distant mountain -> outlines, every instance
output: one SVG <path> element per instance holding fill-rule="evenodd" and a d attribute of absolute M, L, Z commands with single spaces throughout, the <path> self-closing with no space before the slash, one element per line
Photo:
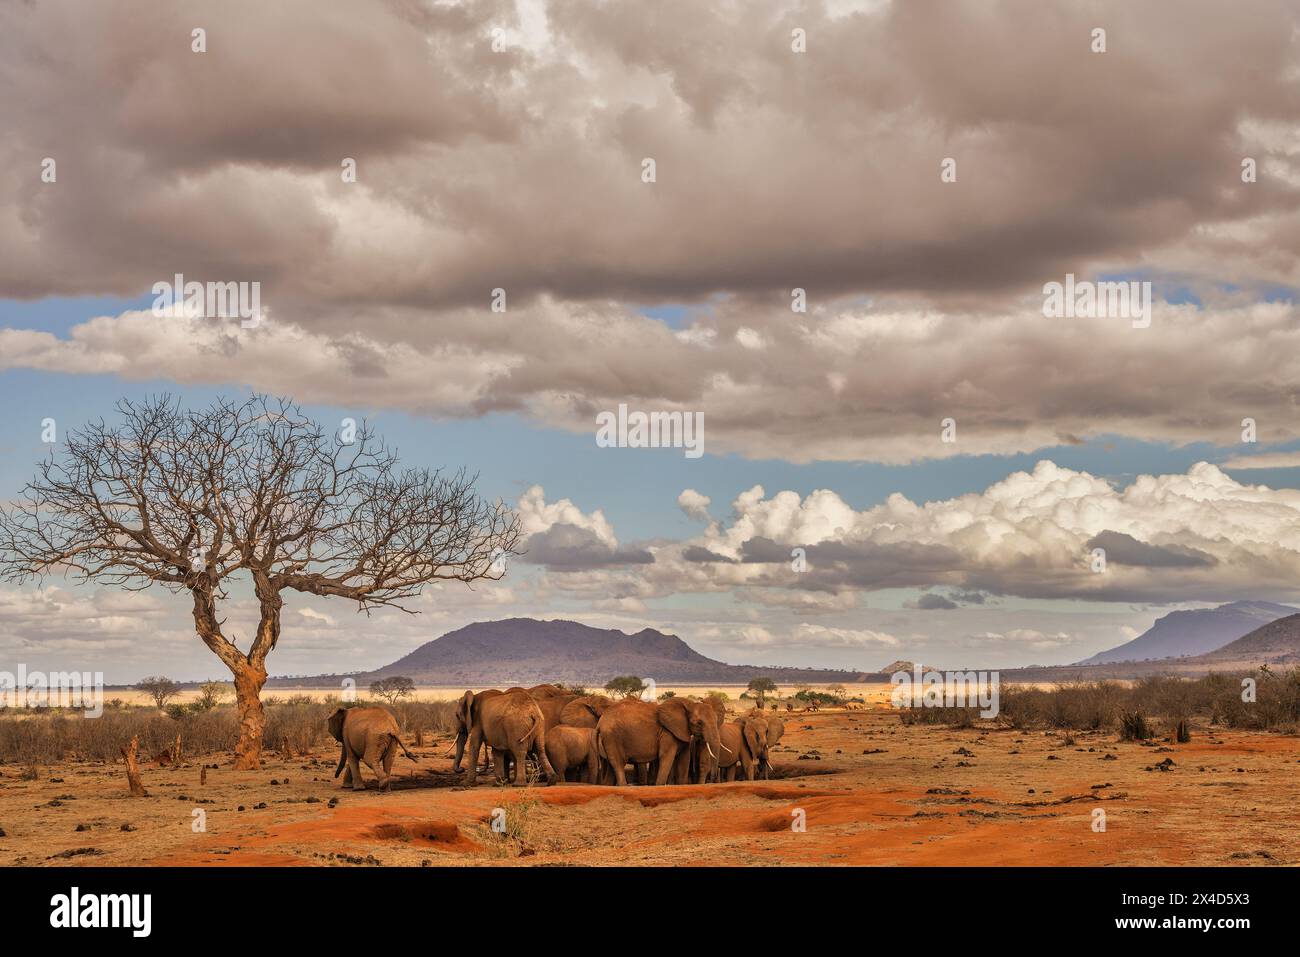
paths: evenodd
<path fill-rule="evenodd" d="M 884 666 L 880 671 L 883 674 L 891 676 L 895 673 L 900 672 L 913 673 L 917 664 L 908 660 L 898 659 Z M 935 670 L 926 666 L 926 670 Z"/>
<path fill-rule="evenodd" d="M 599 687 L 617 675 L 637 675 L 662 685 L 676 683 L 745 683 L 757 676 L 767 676 L 779 683 L 809 682 L 816 683 L 860 681 L 864 674 L 853 671 L 731 665 L 712 660 L 690 648 L 681 638 L 647 628 L 631 635 L 614 629 L 598 629 L 572 621 L 517 618 L 471 624 L 427 643 L 397 661 L 372 672 L 352 675 L 360 688 L 382 677 L 405 676 L 422 685 L 481 687 L 527 686 L 548 680 Z M 280 687 L 316 687 L 323 683 L 336 684 L 340 675 L 311 678 L 277 678 L 268 683 Z"/>
<path fill-rule="evenodd" d="M 1293 614 L 1263 625 L 1244 636 L 1210 653 L 1200 656 L 1195 660 L 1213 664 L 1230 663 L 1251 666 L 1262 664 L 1300 664 L 1300 614 Z"/>
<path fill-rule="evenodd" d="M 1172 612 L 1158 619 L 1150 629 L 1131 641 L 1083 660 L 1079 665 L 1090 665 L 1198 656 L 1217 650 L 1267 624 L 1297 613 L 1297 608 L 1274 603 L 1241 601 L 1227 604 L 1211 609 Z"/>

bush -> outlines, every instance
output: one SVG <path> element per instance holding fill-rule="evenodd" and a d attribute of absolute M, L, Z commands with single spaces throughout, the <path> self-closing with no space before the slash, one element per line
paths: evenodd
<path fill-rule="evenodd" d="M 1124 711 L 1120 717 L 1120 736 L 1122 740 L 1131 740 L 1141 741 L 1148 740 L 1153 736 L 1145 717 L 1140 711 Z"/>

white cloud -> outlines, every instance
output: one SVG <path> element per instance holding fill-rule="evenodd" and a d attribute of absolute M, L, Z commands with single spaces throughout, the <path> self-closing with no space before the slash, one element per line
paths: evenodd
<path fill-rule="evenodd" d="M 677 501 L 678 506 L 688 517 L 700 521 L 711 521 L 708 512 L 708 508 L 711 503 L 711 498 L 689 488 L 682 491 L 679 495 Z"/>

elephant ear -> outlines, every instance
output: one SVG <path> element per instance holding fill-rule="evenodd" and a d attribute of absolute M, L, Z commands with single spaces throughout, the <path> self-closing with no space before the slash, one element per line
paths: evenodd
<path fill-rule="evenodd" d="M 457 708 L 457 717 L 467 732 L 472 726 L 472 708 L 474 700 L 474 694 L 471 690 L 467 690 L 461 698 Z"/>
<path fill-rule="evenodd" d="M 762 750 L 763 741 L 756 723 L 748 722 L 743 725 L 743 733 L 747 744 L 752 754 L 757 755 L 761 754 Z"/>
<path fill-rule="evenodd" d="M 671 699 L 658 707 L 658 718 L 660 725 L 664 728 L 678 740 L 685 743 L 691 740 L 692 736 L 686 702 L 678 699 Z"/>
<path fill-rule="evenodd" d="M 342 730 L 344 721 L 346 714 L 346 709 L 340 707 L 328 720 L 328 728 L 331 735 L 337 741 L 342 741 Z"/>

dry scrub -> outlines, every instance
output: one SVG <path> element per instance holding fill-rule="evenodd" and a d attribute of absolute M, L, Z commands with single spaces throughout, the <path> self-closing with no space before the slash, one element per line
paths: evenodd
<path fill-rule="evenodd" d="M 27 709 L 0 709 L 0 762 L 31 769 L 66 761 L 117 761 L 122 747 L 134 737 L 138 737 L 142 761 L 172 748 L 179 733 L 186 756 L 232 751 L 238 736 L 238 715 L 234 705 L 219 705 L 209 708 L 172 706 L 166 713 L 151 707 L 109 704 L 99 718 L 89 718 L 79 710 L 39 708 Z M 304 695 L 282 699 L 273 696 L 265 700 L 267 719 L 263 740 L 264 748 L 288 754 L 303 754 L 316 747 L 330 743 L 325 721 L 339 705 L 338 699 L 315 700 Z M 445 702 L 401 702 L 391 708 L 405 733 L 449 732 L 455 728 L 453 704 Z"/>

